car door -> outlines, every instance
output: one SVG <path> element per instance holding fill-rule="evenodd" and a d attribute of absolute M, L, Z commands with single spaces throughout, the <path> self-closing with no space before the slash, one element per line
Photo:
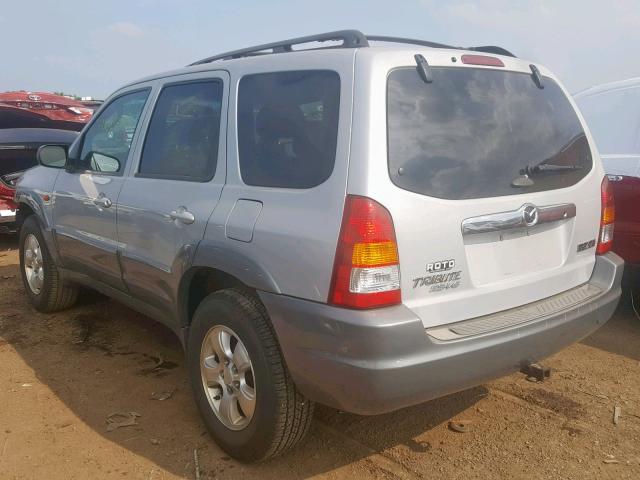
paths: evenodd
<path fill-rule="evenodd" d="M 114 206 L 123 184 L 125 170 L 132 146 L 136 140 L 137 127 L 151 89 L 138 87 L 118 95 L 103 107 L 70 152 L 68 166 L 57 178 L 53 194 L 55 234 L 62 265 L 66 268 L 95 278 L 115 288 L 124 289 L 117 253 L 116 210 Z"/>
<path fill-rule="evenodd" d="M 131 294 L 137 298 L 166 312 L 175 310 L 178 285 L 192 255 L 203 236 L 209 218 L 219 200 L 225 181 L 226 144 L 225 139 L 228 96 L 228 75 L 224 72 L 207 72 L 161 81 L 152 114 L 145 125 L 146 135 L 136 154 L 137 161 L 121 192 L 117 205 L 119 247 L 124 281 Z"/>

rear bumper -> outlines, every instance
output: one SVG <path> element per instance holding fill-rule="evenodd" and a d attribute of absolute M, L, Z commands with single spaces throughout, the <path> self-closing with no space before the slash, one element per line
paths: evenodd
<path fill-rule="evenodd" d="M 291 375 L 302 393 L 312 400 L 349 412 L 365 415 L 384 413 L 466 389 L 518 370 L 523 366 L 540 360 L 587 336 L 608 321 L 617 306 L 621 293 L 620 287 L 624 263 L 616 254 L 608 254 L 597 259 L 590 283 L 603 290 L 602 294 L 570 308 L 535 321 L 493 332 L 450 341 L 440 341 L 426 334 L 422 322 L 408 309 L 401 305 L 377 310 L 361 311 L 343 309 L 275 294 L 261 292 L 261 297 L 270 315 Z"/>

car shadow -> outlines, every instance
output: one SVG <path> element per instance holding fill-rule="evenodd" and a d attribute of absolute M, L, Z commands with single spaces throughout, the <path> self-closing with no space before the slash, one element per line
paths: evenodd
<path fill-rule="evenodd" d="M 432 445 L 423 440 L 426 433 L 473 406 L 489 392 L 482 386 L 440 399 L 385 415 L 365 417 L 344 413 L 325 407 L 318 407 L 309 435 L 300 446 L 282 457 L 259 465 L 242 465 L 229 458 L 208 436 L 193 402 L 180 343 L 167 328 L 113 301 L 97 296 L 82 299 L 79 306 L 67 311 L 48 315 L 38 313 L 28 306 L 16 264 L 0 266 L 0 339 L 10 344 L 36 375 L 81 421 L 110 442 L 150 460 L 163 469 L 176 475 L 193 476 L 193 451 L 197 449 L 203 476 L 214 477 L 232 475 L 255 479 L 306 478 L 330 471 L 366 457 L 375 456 L 388 477 L 394 468 L 403 469 L 388 453 L 393 451 L 429 452 Z M 107 431 L 107 416 L 118 412 L 136 412 L 138 425 Z"/>
<path fill-rule="evenodd" d="M 636 361 L 640 361 L 640 319 L 638 315 L 634 310 L 634 302 L 635 308 L 640 313 L 640 298 L 636 292 L 633 304 L 632 301 L 632 291 L 624 289 L 620 302 L 612 318 L 601 328 L 589 337 L 582 341 L 583 344 L 607 351 L 611 353 L 625 356 Z"/>

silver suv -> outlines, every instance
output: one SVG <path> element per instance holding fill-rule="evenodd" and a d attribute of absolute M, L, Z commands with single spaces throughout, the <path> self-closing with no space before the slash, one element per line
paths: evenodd
<path fill-rule="evenodd" d="M 418 40 L 366 36 L 356 31 L 343 31 L 253 47 L 212 57 L 175 71 L 142 79 L 116 91 L 68 150 L 56 145 L 40 147 L 40 166 L 26 173 L 18 185 L 21 266 L 25 289 L 35 308 L 46 313 L 73 305 L 80 285 L 92 287 L 171 327 L 183 342 L 196 402 L 210 432 L 221 447 L 236 458 L 250 462 L 278 455 L 298 443 L 309 428 L 315 402 L 358 414 L 380 414 L 462 390 L 529 365 L 590 334 L 608 320 L 618 303 L 623 262 L 611 250 L 614 202 L 590 134 L 566 91 L 546 68 L 520 60 L 500 47 L 455 48 Z"/>

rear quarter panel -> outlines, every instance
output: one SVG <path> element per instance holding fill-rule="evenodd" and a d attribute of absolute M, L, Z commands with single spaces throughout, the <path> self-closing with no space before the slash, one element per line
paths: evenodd
<path fill-rule="evenodd" d="M 311 51 L 228 61 L 231 78 L 227 147 L 227 181 L 218 204 L 212 214 L 199 250 L 206 249 L 234 260 L 244 272 L 229 272 L 255 288 L 266 288 L 274 292 L 318 302 L 327 302 L 338 235 L 342 219 L 346 188 L 350 146 L 354 51 L 350 49 L 330 51 Z M 243 183 L 239 166 L 236 117 L 237 111 L 238 85 L 244 75 L 295 70 L 332 70 L 340 75 L 340 107 L 336 156 L 334 167 L 330 177 L 318 186 L 307 189 L 295 189 L 248 186 Z M 246 241 L 230 238 L 232 221 L 239 221 L 230 215 L 239 200 L 257 202 L 262 204 L 251 235 L 247 235 Z"/>

